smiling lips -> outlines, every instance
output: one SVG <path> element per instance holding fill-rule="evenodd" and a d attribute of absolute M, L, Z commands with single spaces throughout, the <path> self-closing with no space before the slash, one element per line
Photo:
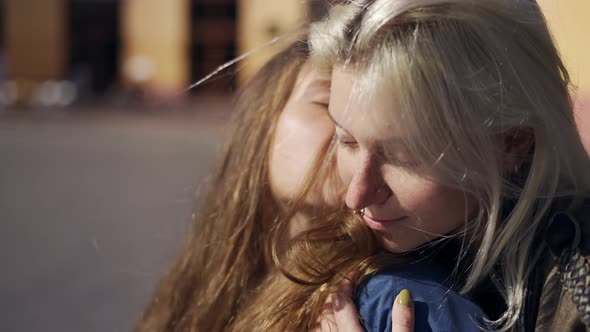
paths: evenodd
<path fill-rule="evenodd" d="M 365 222 L 369 227 L 370 228 L 376 230 L 384 230 L 401 221 L 407 218 L 407 216 L 399 217 L 401 218 L 389 219 L 377 219 L 370 217 L 366 215 L 362 215 Z"/>

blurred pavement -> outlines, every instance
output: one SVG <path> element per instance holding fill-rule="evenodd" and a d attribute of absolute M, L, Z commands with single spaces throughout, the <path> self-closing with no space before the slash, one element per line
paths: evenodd
<path fill-rule="evenodd" d="M 0 332 L 38 331 L 113 332 L 130 331 L 147 303 L 158 279 L 170 264 L 189 226 L 194 194 L 208 172 L 223 141 L 223 131 L 229 108 L 226 104 L 213 103 L 213 109 L 195 112 L 177 111 L 125 112 L 93 110 L 51 111 L 38 111 L 25 115 L 0 114 Z"/>

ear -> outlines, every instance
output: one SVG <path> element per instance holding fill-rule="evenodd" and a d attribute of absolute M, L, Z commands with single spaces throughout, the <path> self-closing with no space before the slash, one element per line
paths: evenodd
<path fill-rule="evenodd" d="M 518 172 L 523 163 L 530 154 L 535 142 L 534 132 L 532 128 L 528 127 L 520 127 L 511 129 L 503 134 L 502 166 L 503 175 L 513 175 Z"/>

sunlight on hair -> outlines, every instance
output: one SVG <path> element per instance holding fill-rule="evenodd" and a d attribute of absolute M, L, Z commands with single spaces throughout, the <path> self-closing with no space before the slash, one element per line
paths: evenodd
<path fill-rule="evenodd" d="M 301 32 L 299 31 L 287 33 L 281 36 L 276 37 L 267 43 L 260 46 L 241 55 L 219 66 L 213 71 L 195 83 L 186 88 L 185 93 L 199 86 L 207 81 L 222 71 L 231 66 L 243 60 L 261 50 L 271 46 L 277 43 L 295 35 Z"/>

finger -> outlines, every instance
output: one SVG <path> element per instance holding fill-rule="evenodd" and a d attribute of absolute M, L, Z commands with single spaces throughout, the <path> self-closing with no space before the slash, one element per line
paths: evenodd
<path fill-rule="evenodd" d="M 316 322 L 316 324 L 313 330 L 315 332 L 322 332 L 335 331 L 335 320 L 333 314 L 333 305 L 331 297 L 328 297 L 325 303 L 323 304 L 321 312 Z"/>
<path fill-rule="evenodd" d="M 340 331 L 335 320 L 334 316 L 331 312 L 327 312 L 322 314 L 320 325 L 321 329 L 322 332 L 338 332 Z"/>
<path fill-rule="evenodd" d="M 339 286 L 336 292 L 332 295 L 332 299 L 334 312 L 334 316 L 336 323 L 340 332 L 362 332 L 363 330 L 358 318 L 358 312 L 352 298 L 352 292 L 353 286 L 349 279 L 345 279 Z"/>
<path fill-rule="evenodd" d="M 345 279 L 347 279 L 355 285 L 358 280 L 356 279 L 358 279 L 360 275 L 360 271 L 356 270 L 353 270 L 346 275 Z"/>
<path fill-rule="evenodd" d="M 414 307 L 412 297 L 410 291 L 405 289 L 399 293 L 395 299 L 393 306 L 392 313 L 392 332 L 414 332 Z"/>

